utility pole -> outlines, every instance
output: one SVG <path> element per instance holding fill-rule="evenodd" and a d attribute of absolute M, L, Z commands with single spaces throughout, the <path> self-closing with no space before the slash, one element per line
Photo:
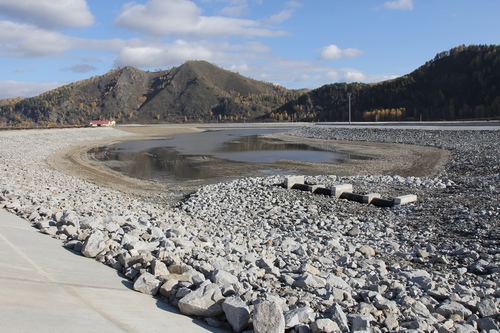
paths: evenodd
<path fill-rule="evenodd" d="M 349 108 L 349 124 L 351 124 L 351 92 L 348 92 Z"/>

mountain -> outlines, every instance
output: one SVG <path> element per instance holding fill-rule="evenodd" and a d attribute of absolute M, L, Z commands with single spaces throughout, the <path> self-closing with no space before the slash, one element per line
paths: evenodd
<path fill-rule="evenodd" d="M 32 98 L 0 100 L 0 125 L 30 126 L 37 125 L 49 126 L 86 125 L 92 119 L 115 119 L 117 123 L 205 122 L 224 121 L 349 121 L 349 95 L 351 101 L 352 121 L 500 119 L 500 45 L 463 45 L 441 53 L 411 73 L 395 79 L 374 84 L 354 83 L 328 84 L 314 90 L 289 90 L 282 87 L 248 78 L 220 68 L 205 61 L 189 61 L 178 67 L 156 72 L 142 71 L 132 67 L 114 69 L 105 74 L 67 85 Z"/>
<path fill-rule="evenodd" d="M 311 91 L 284 105 L 276 111 L 268 115 L 269 119 L 284 115 L 288 118 L 319 121 L 347 121 L 349 117 L 349 93 L 351 97 L 351 111 L 352 121 L 419 120 L 500 119 L 500 45 L 472 45 L 467 47 L 463 45 L 438 54 L 435 58 L 409 74 L 395 79 L 375 84 L 347 83 L 330 84 Z"/>
<path fill-rule="evenodd" d="M 7 125 L 46 125 L 50 126 L 65 125 L 86 125 L 93 119 L 114 119 L 119 123 L 135 123 L 228 121 L 251 120 L 264 115 L 304 93 L 304 91 L 288 90 L 282 87 L 248 78 L 220 68 L 205 61 L 188 61 L 182 65 L 165 71 L 152 72 L 144 71 L 131 67 L 117 68 L 103 75 L 72 83 L 44 93 L 38 96 L 0 106 L 0 123 Z"/>

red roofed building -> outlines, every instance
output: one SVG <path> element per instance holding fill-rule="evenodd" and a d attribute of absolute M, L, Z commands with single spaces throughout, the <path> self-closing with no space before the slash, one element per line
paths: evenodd
<path fill-rule="evenodd" d="M 116 124 L 114 120 L 91 120 L 90 122 L 90 126 L 95 127 L 108 126 L 112 126 L 116 125 Z"/>

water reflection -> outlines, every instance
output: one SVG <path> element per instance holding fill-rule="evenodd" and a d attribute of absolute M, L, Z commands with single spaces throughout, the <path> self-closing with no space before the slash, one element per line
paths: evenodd
<path fill-rule="evenodd" d="M 263 138 L 257 135 L 241 137 L 232 141 L 224 143 L 224 145 L 217 150 L 216 155 L 219 158 L 251 163 L 275 163 L 280 160 L 294 160 L 308 162 L 312 162 L 329 163 L 339 161 L 345 158 L 345 155 L 324 150 L 304 144 L 284 142 L 277 140 Z"/>
<path fill-rule="evenodd" d="M 258 164 L 260 172 L 265 173 L 272 169 L 274 173 L 279 168 L 275 163 L 281 160 L 289 160 L 307 162 L 333 163 L 346 159 L 346 155 L 332 152 L 309 146 L 305 144 L 290 143 L 274 140 L 259 135 L 275 132 L 278 130 L 253 130 L 243 130 L 208 132 L 183 134 L 167 138 L 121 142 L 110 146 L 94 148 L 88 152 L 92 157 L 105 163 L 108 167 L 132 177 L 144 179 L 173 182 L 177 181 L 219 178 L 230 178 L 238 175 L 230 175 L 233 164 L 236 173 L 237 166 L 252 164 Z"/>

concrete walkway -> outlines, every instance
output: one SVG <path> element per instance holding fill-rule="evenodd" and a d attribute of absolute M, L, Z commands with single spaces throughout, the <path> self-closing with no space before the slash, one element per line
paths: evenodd
<path fill-rule="evenodd" d="M 130 282 L 119 276 L 115 270 L 93 260 L 78 255 L 63 248 L 62 243 L 38 232 L 30 223 L 0 208 L 0 327 L 2 332 L 67 332 L 71 331 L 90 332 L 226 332 L 205 325 L 201 322 L 180 314 L 173 308 L 150 296 L 133 291 Z"/>

